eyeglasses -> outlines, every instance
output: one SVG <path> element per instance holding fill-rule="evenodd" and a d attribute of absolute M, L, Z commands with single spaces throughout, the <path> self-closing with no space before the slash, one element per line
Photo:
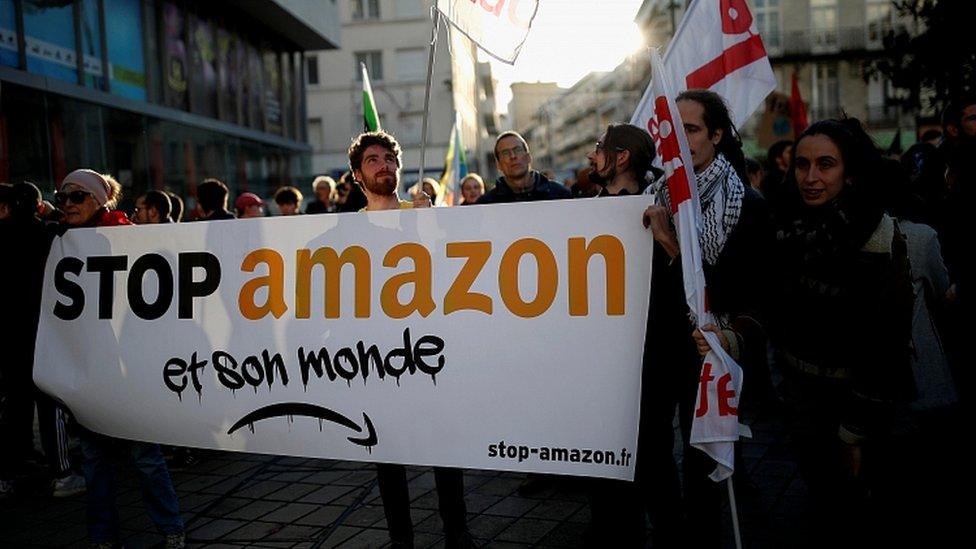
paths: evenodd
<path fill-rule="evenodd" d="M 523 146 L 520 145 L 515 147 L 498 151 L 498 157 L 501 159 L 509 159 L 517 157 L 523 155 L 527 153 L 527 149 Z"/>
<path fill-rule="evenodd" d="M 68 192 L 55 192 L 55 199 L 59 204 L 64 205 L 69 202 L 76 205 L 82 204 L 88 196 L 93 196 L 89 192 L 79 190 Z"/>

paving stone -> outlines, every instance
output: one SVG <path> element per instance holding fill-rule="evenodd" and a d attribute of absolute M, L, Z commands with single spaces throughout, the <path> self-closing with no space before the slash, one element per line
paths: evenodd
<path fill-rule="evenodd" d="M 468 512 L 473 513 L 480 513 L 503 499 L 503 496 L 477 493 L 468 493 L 464 498 Z"/>
<path fill-rule="evenodd" d="M 328 505 L 319 506 L 312 512 L 296 520 L 297 524 L 325 527 L 329 525 L 341 516 L 346 509 L 345 507 Z"/>
<path fill-rule="evenodd" d="M 515 496 L 511 496 L 505 498 L 483 511 L 485 514 L 515 517 L 520 517 L 541 503 L 537 500 Z"/>
<path fill-rule="evenodd" d="M 343 478 L 352 474 L 352 472 L 347 470 L 326 470 L 313 473 L 304 479 L 303 482 L 317 484 L 331 485 Z"/>
<path fill-rule="evenodd" d="M 338 484 L 352 486 L 360 486 L 372 481 L 376 478 L 375 470 L 369 469 L 371 470 L 363 470 L 355 471 L 334 482 Z"/>
<path fill-rule="evenodd" d="M 188 533 L 188 537 L 200 540 L 216 540 L 247 524 L 245 521 L 226 519 L 216 519 L 200 526 Z"/>
<path fill-rule="evenodd" d="M 495 541 L 503 541 L 532 544 L 536 543 L 557 526 L 558 522 L 546 520 L 524 518 L 515 522 L 496 536 Z"/>
<path fill-rule="evenodd" d="M 386 529 L 366 528 L 340 545 L 340 549 L 375 549 L 390 546 L 390 541 Z M 420 547 L 417 543 L 415 538 L 415 546 Z"/>
<path fill-rule="evenodd" d="M 249 485 L 245 485 L 243 488 L 233 495 L 240 497 L 255 498 L 262 498 L 287 486 L 287 484 L 285 483 L 273 481 L 261 481 Z"/>
<path fill-rule="evenodd" d="M 520 479 L 498 477 L 488 481 L 479 488 L 479 492 L 491 495 L 497 495 L 506 496 L 510 495 L 516 491 L 522 481 Z"/>
<path fill-rule="evenodd" d="M 355 489 L 347 486 L 323 486 L 299 498 L 299 501 L 318 504 L 325 504 L 330 503 L 342 496 L 351 492 Z"/>
<path fill-rule="evenodd" d="M 363 506 L 353 511 L 342 523 L 352 526 L 367 527 L 375 525 L 381 521 L 385 521 L 384 511 L 382 506 Z"/>
<path fill-rule="evenodd" d="M 343 525 L 336 528 L 329 536 L 322 545 L 323 548 L 328 549 L 339 547 L 342 544 L 348 540 L 365 530 L 362 528 L 357 528 Z"/>
<path fill-rule="evenodd" d="M 265 539 L 283 528 L 285 524 L 272 521 L 251 521 L 245 526 L 236 530 L 228 537 L 233 539 L 237 543 L 252 542 L 256 543 Z"/>
<path fill-rule="evenodd" d="M 560 524 L 546 535 L 539 541 L 539 545 L 549 547 L 571 548 L 584 547 L 584 540 L 583 535 L 587 528 L 587 524 L 567 522 Z"/>
<path fill-rule="evenodd" d="M 324 530 L 323 527 L 291 524 L 270 535 L 266 541 L 272 541 L 276 539 L 293 540 L 297 540 L 301 541 L 305 539 L 312 541 L 316 541 L 317 536 Z"/>
<path fill-rule="evenodd" d="M 301 498 L 319 489 L 318 485 L 298 483 L 293 483 L 287 485 L 281 489 L 270 493 L 264 496 L 267 499 L 283 501 L 293 501 Z"/>
<path fill-rule="evenodd" d="M 261 520 L 275 522 L 292 523 L 316 510 L 320 507 L 314 504 L 300 503 L 290 503 L 281 507 L 262 517 Z"/>
<path fill-rule="evenodd" d="M 468 522 L 468 529 L 472 536 L 480 539 L 489 540 L 493 539 L 496 535 L 513 523 L 515 519 L 511 517 L 481 515 Z"/>
<path fill-rule="evenodd" d="M 567 519 L 584 505 L 579 502 L 554 500 L 547 500 L 526 512 L 524 516 L 528 518 L 535 518 L 562 521 Z"/>
<path fill-rule="evenodd" d="M 283 502 L 262 500 L 250 500 L 250 502 L 226 514 L 227 518 L 246 520 L 256 520 L 284 506 Z"/>

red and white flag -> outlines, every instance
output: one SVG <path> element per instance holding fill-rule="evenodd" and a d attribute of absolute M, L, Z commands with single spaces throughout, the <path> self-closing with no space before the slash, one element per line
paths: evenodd
<path fill-rule="evenodd" d="M 664 63 L 677 92 L 689 89 L 709 89 L 721 95 L 729 105 L 734 123 L 739 127 L 762 104 L 768 94 L 776 89 L 777 83 L 764 46 L 745 0 L 692 0 L 665 53 Z M 631 124 L 643 126 L 653 111 L 653 98 L 649 96 L 650 86 L 632 116 Z"/>
<path fill-rule="evenodd" d="M 464 34 L 485 52 L 508 64 L 514 63 L 528 35 L 530 28 L 538 9 L 539 0 L 437 0 L 436 8 L 453 26 Z"/>
<path fill-rule="evenodd" d="M 652 79 L 648 89 L 652 95 L 654 108 L 653 115 L 645 125 L 655 141 L 665 174 L 674 222 L 678 235 L 686 301 L 699 327 L 716 322 L 709 309 L 699 239 L 699 221 L 701 214 L 697 186 L 690 152 L 668 73 L 656 50 L 651 49 Z M 691 445 L 703 451 L 718 463 L 717 469 L 709 476 L 717 482 L 728 478 L 734 470 L 734 442 L 739 438 L 738 397 L 741 391 L 742 371 L 738 364 L 723 350 L 716 334 L 705 330 L 704 334 L 712 349 L 704 359 L 701 371 L 697 406 L 691 432 Z"/>

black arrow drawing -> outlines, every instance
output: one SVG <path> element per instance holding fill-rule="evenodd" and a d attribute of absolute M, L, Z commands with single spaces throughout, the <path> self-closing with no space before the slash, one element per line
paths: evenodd
<path fill-rule="evenodd" d="M 239 420 L 227 431 L 228 436 L 247 424 L 253 433 L 253 424 L 258 421 L 275 417 L 288 417 L 290 422 L 294 416 L 310 417 L 333 422 L 353 430 L 360 434 L 364 429 L 345 416 L 333 410 L 320 406 L 306 403 L 292 402 L 272 404 L 255 410 L 247 414 Z M 362 438 L 346 437 L 351 443 L 366 447 L 371 454 L 371 447 L 377 444 L 377 438 L 375 429 L 368 415 L 364 412 L 364 425 L 368 435 Z"/>

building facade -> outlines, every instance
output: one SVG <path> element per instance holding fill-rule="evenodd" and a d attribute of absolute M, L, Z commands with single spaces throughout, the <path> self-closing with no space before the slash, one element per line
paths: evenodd
<path fill-rule="evenodd" d="M 337 175 L 348 169 L 347 152 L 351 139 L 363 131 L 361 62 L 366 64 L 382 128 L 394 134 L 403 148 L 403 191 L 417 180 L 420 157 L 427 65 L 432 26 L 430 15 L 431 0 L 349 0 L 339 3 L 342 49 L 313 52 L 307 57 L 308 121 L 309 141 L 313 148 L 313 168 L 316 173 Z M 430 95 L 430 105 L 425 156 L 425 175 L 438 177 L 442 170 L 453 121 L 457 112 L 470 170 L 483 169 L 482 141 L 490 129 L 484 120 L 486 104 L 481 97 L 494 92 L 485 85 L 491 83 L 490 70 L 479 66 L 475 46 L 460 33 L 448 31 L 443 21 L 438 32 Z"/>
<path fill-rule="evenodd" d="M 338 11 L 333 2 L 250 0 L 201 3 L 159 0 L 0 0 L 0 180 L 15 182 L 29 179 L 48 192 L 71 170 L 84 166 L 116 176 L 129 200 L 148 189 L 166 189 L 187 197 L 192 208 L 196 185 L 206 177 L 218 177 L 236 192 L 250 191 L 267 196 L 278 186 L 289 184 L 310 173 L 310 150 L 306 140 L 304 87 L 302 77 L 304 50 L 338 47 Z"/>

